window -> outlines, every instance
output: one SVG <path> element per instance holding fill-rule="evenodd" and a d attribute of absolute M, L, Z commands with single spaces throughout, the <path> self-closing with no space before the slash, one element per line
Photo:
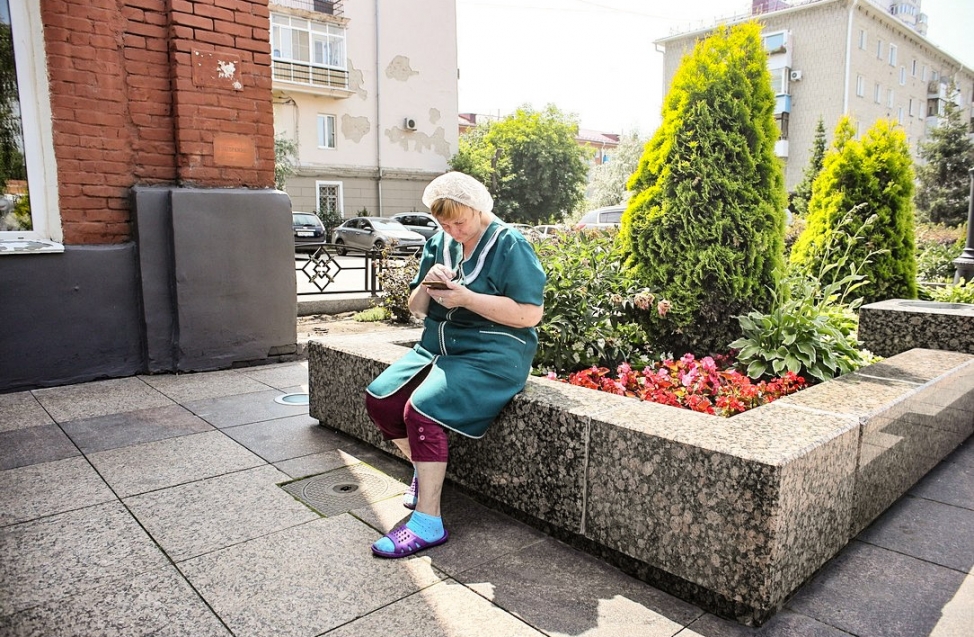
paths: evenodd
<path fill-rule="evenodd" d="M 887 90 L 887 106 L 888 108 L 892 108 L 894 104 L 894 91 L 892 88 Z"/>
<path fill-rule="evenodd" d="M 904 120 L 904 110 L 902 106 L 898 108 L 897 122 L 902 125 Z"/>
<path fill-rule="evenodd" d="M 911 76 L 916 77 L 917 76 L 918 64 L 917 60 L 914 59 L 912 62 L 912 71 Z"/>
<path fill-rule="evenodd" d="M 271 14 L 271 39 L 273 59 L 297 62 L 318 66 L 346 70 L 345 40 L 345 31 L 344 27 L 328 23 L 318 23 L 294 16 Z"/>
<path fill-rule="evenodd" d="M 19 252 L 20 242 L 37 242 L 29 246 L 31 253 L 63 251 L 61 223 L 56 193 L 57 169 L 54 157 L 49 90 L 39 5 L 35 2 L 0 0 L 0 29 L 5 37 L 0 38 L 0 46 L 5 47 L 2 55 L 14 64 L 0 70 L 2 83 L 5 89 L 0 96 L 0 151 L 8 158 L 2 179 L 3 185 L 0 195 L 0 241 L 16 242 L 7 246 L 10 252 Z"/>
<path fill-rule="evenodd" d="M 789 113 L 783 112 L 776 115 L 775 118 L 776 123 L 779 129 L 779 138 L 782 140 L 788 140 Z"/>
<path fill-rule="evenodd" d="M 335 124 L 336 120 L 335 116 L 319 114 L 317 118 L 318 147 L 323 148 L 332 149 L 336 148 L 336 143 Z"/>
<path fill-rule="evenodd" d="M 867 35 L 865 29 L 859 29 L 858 44 L 859 49 L 864 50 L 867 48 Z"/>
<path fill-rule="evenodd" d="M 881 103 L 882 93 L 882 88 L 880 84 L 876 82 L 874 89 L 874 100 L 877 104 Z"/>
<path fill-rule="evenodd" d="M 901 86 L 906 84 L 906 68 L 902 66 L 900 67 L 899 78 L 899 82 Z"/>
<path fill-rule="evenodd" d="M 927 79 L 927 69 L 926 65 L 923 65 L 922 68 L 921 77 L 921 81 L 926 83 Z"/>
<path fill-rule="evenodd" d="M 865 87 L 865 81 L 863 76 L 859 75 L 858 74 L 856 84 L 856 95 L 860 97 L 864 97 Z"/>
<path fill-rule="evenodd" d="M 882 48 L 882 40 L 877 40 L 877 50 L 876 54 L 878 59 L 883 59 Z"/>
<path fill-rule="evenodd" d="M 772 69 L 770 70 L 771 76 L 771 83 L 773 91 L 777 95 L 787 94 L 790 70 L 789 68 L 785 67 L 784 68 Z"/>
<path fill-rule="evenodd" d="M 897 52 L 898 48 L 896 45 L 890 44 L 889 47 L 889 53 L 888 60 L 890 66 L 896 66 L 897 58 Z"/>
<path fill-rule="evenodd" d="M 344 219 L 343 205 L 342 186 L 342 182 L 336 182 L 316 181 L 317 201 L 317 212 L 320 218 L 325 218 L 325 215 L 334 214 Z"/>
<path fill-rule="evenodd" d="M 913 98 L 910 98 L 908 104 L 908 108 L 909 116 L 911 117 L 915 117 L 915 103 Z"/>
<path fill-rule="evenodd" d="M 763 36 L 762 41 L 764 49 L 768 53 L 780 53 L 786 51 L 785 46 L 787 42 L 787 36 L 786 32 L 782 31 Z"/>

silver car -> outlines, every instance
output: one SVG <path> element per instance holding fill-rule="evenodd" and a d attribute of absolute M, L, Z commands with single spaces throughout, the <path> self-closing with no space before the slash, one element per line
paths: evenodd
<path fill-rule="evenodd" d="M 401 223 L 408 229 L 423 235 L 424 237 L 429 238 L 441 230 L 441 227 L 437 221 L 431 214 L 422 212 L 403 212 L 391 216 L 391 218 Z"/>
<path fill-rule="evenodd" d="M 406 254 L 415 253 L 423 249 L 426 239 L 422 235 L 409 230 L 397 221 L 388 218 L 368 217 L 357 217 L 345 221 L 333 231 L 332 241 L 339 255 L 345 255 L 348 248 L 356 248 L 366 251 L 372 250 L 381 251 L 387 246 L 392 246 L 393 253 Z"/>

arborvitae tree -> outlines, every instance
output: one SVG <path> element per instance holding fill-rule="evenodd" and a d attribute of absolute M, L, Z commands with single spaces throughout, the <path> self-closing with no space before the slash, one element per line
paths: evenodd
<path fill-rule="evenodd" d="M 801 217 L 807 216 L 808 205 L 812 192 L 812 184 L 822 169 L 827 144 L 823 119 L 820 117 L 817 123 L 815 136 L 813 141 L 811 157 L 803 173 L 803 179 L 796 187 L 790 201 L 790 208 L 793 213 Z"/>
<path fill-rule="evenodd" d="M 848 117 L 843 117 L 836 128 L 833 146 L 825 158 L 822 171 L 814 183 L 806 229 L 794 244 L 790 259 L 795 266 L 808 273 L 819 273 L 838 254 L 848 254 L 847 267 L 858 267 L 869 282 L 858 290 L 867 302 L 892 298 L 916 298 L 915 224 L 912 204 L 913 188 L 913 167 L 905 134 L 893 121 L 879 120 L 867 131 L 861 142 L 854 139 L 854 129 Z M 876 222 L 869 225 L 861 239 L 850 245 L 850 240 L 868 218 L 877 215 Z M 845 277 L 850 270 L 833 268 L 825 273 L 825 283 Z M 821 246 L 832 245 L 832 253 L 825 253 Z M 851 215 L 850 223 L 840 223 Z"/>
<path fill-rule="evenodd" d="M 968 218 L 968 201 L 970 189 L 969 169 L 974 168 L 974 145 L 969 134 L 968 124 L 962 120 L 962 111 L 951 101 L 947 101 L 943 117 L 938 126 L 931 131 L 927 140 L 921 143 L 917 153 L 923 162 L 917 167 L 918 185 L 915 202 L 921 220 L 953 226 L 965 223 Z"/>
<path fill-rule="evenodd" d="M 521 107 L 513 115 L 475 129 L 461 137 L 458 152 L 450 161 L 451 168 L 470 174 L 483 182 L 494 197 L 494 211 L 503 221 L 535 224 L 558 218 L 565 212 L 572 210 L 584 195 L 583 188 L 587 178 L 586 151 L 576 141 L 578 126 L 574 120 L 550 104 L 544 111 L 535 111 L 528 107 Z"/>
<path fill-rule="evenodd" d="M 779 133 L 774 120 L 775 98 L 757 23 L 750 23 L 729 28 L 721 26 L 682 60 L 663 106 L 663 123 L 647 145 L 638 169 L 628 184 L 633 194 L 622 220 L 620 236 L 628 253 L 628 261 L 642 282 L 672 303 L 667 316 L 651 318 L 650 333 L 659 334 L 661 348 L 674 354 L 723 352 L 741 334 L 735 317 L 754 309 L 765 311 L 771 305 L 783 260 L 785 190 L 781 165 L 773 150 Z"/>
<path fill-rule="evenodd" d="M 591 194 L 586 202 L 587 210 L 624 203 L 630 195 L 626 187 L 628 181 L 637 168 L 645 145 L 645 140 L 639 137 L 637 133 L 632 133 L 622 136 L 619 144 L 615 150 L 610 161 L 594 168 L 590 190 Z"/>

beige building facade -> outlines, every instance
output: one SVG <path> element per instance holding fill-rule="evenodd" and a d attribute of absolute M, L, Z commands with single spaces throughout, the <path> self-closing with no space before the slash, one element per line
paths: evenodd
<path fill-rule="evenodd" d="M 318 0 L 270 0 L 275 134 L 292 141 L 297 147 L 296 173 L 284 185 L 295 211 L 319 212 L 330 208 L 346 219 L 364 213 L 373 216 L 390 216 L 401 211 L 424 210 L 420 197 L 427 183 L 448 169 L 448 161 L 458 147 L 456 10 L 454 0 L 429 0 L 421 6 L 397 0 L 375 0 L 371 2 L 329 2 Z"/>
<path fill-rule="evenodd" d="M 938 48 L 919 31 L 925 31 L 927 17 L 919 12 L 919 2 L 877 2 L 873 0 L 815 0 L 794 6 L 756 2 L 751 15 L 741 17 L 737 22 L 754 19 L 760 23 L 777 100 L 776 117 L 782 133 L 775 150 L 784 163 L 786 187 L 793 191 L 809 161 L 818 120 L 822 118 L 829 141 L 840 116 L 850 114 L 860 136 L 880 117 L 897 121 L 906 132 L 914 158 L 919 144 L 939 121 L 948 98 L 961 107 L 964 121 L 974 121 L 974 72 L 969 65 Z M 695 42 L 710 35 L 710 29 L 671 36 L 657 41 L 657 46 L 664 49 L 664 84 L 668 88 L 684 54 L 691 50 Z M 951 83 L 957 90 L 950 95 Z"/>

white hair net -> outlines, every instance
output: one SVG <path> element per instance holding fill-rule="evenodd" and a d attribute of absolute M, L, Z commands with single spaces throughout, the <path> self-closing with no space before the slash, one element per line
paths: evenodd
<path fill-rule="evenodd" d="M 426 188 L 421 201 L 430 209 L 437 199 L 449 199 L 470 207 L 481 212 L 490 213 L 493 207 L 493 199 L 485 186 L 474 178 L 461 172 L 448 172 L 434 179 Z"/>

